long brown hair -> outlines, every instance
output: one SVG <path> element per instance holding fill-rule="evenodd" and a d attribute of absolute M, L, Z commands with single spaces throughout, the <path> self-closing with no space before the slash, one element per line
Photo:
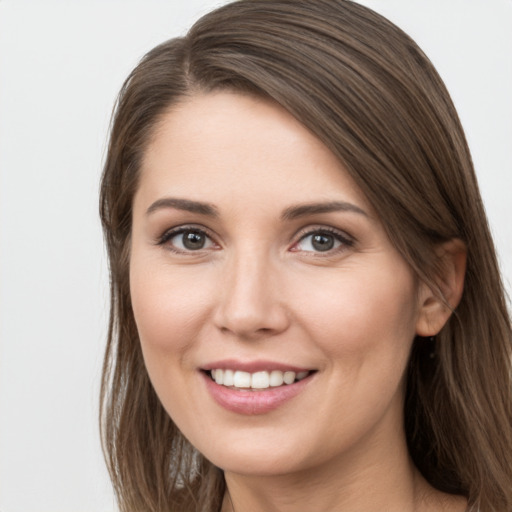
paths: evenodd
<path fill-rule="evenodd" d="M 375 12 L 347 0 L 240 0 L 220 8 L 201 18 L 183 38 L 169 40 L 148 53 L 125 81 L 117 102 L 101 186 L 100 207 L 111 271 L 111 311 L 101 393 L 101 427 L 105 456 L 122 511 L 219 511 L 225 487 L 223 474 L 192 447 L 174 425 L 157 398 L 145 369 L 131 305 L 128 279 L 132 202 L 137 185 L 141 158 L 155 128 L 168 107 L 198 91 L 206 92 L 225 88 L 260 95 L 276 100 L 318 137 L 336 155 L 376 209 L 392 242 L 420 279 L 436 288 L 440 262 L 436 249 L 442 241 L 461 239 L 467 247 L 467 269 L 462 300 L 434 342 L 416 338 L 410 358 L 405 405 L 405 429 L 411 457 L 426 479 L 441 491 L 468 496 L 471 511 L 512 511 L 512 447 L 511 324 L 496 257 L 464 132 L 447 90 L 427 57 L 406 34 Z"/>

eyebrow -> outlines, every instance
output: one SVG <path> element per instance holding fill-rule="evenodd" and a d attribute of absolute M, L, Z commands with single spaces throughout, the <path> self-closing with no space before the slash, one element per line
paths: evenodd
<path fill-rule="evenodd" d="M 291 206 L 285 209 L 281 216 L 282 220 L 291 220 L 310 215 L 335 212 L 351 212 L 360 214 L 368 217 L 367 213 L 359 207 L 351 203 L 340 201 L 328 201 L 330 202 L 311 203 Z M 151 204 L 147 210 L 146 215 L 150 214 L 161 209 L 170 208 L 186 211 L 216 218 L 219 216 L 218 209 L 213 205 L 209 203 L 178 198 L 166 197 L 158 200 Z"/>
<path fill-rule="evenodd" d="M 354 204 L 342 201 L 329 201 L 331 202 L 312 203 L 288 207 L 284 211 L 281 216 L 283 220 L 292 220 L 309 215 L 336 212 L 351 212 L 360 214 L 369 217 L 367 213 L 362 209 Z"/>
<path fill-rule="evenodd" d="M 160 209 L 171 208 L 213 217 L 218 217 L 218 211 L 216 207 L 208 203 L 178 198 L 165 197 L 158 200 L 151 204 L 145 213 L 148 215 Z"/>

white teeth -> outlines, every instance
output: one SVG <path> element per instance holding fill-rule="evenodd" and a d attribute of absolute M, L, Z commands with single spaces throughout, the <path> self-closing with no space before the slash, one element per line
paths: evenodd
<path fill-rule="evenodd" d="M 265 371 L 260 371 L 262 372 L 257 372 L 252 374 L 251 383 L 251 388 L 260 389 L 264 389 L 269 387 L 269 373 Z"/>
<path fill-rule="evenodd" d="M 283 379 L 285 384 L 292 384 L 295 380 L 295 376 L 296 376 L 295 372 L 290 371 L 286 371 L 283 375 Z"/>
<path fill-rule="evenodd" d="M 223 378 L 223 382 L 222 384 L 226 386 L 233 386 L 234 384 L 234 371 L 232 370 L 228 369 L 224 370 Z"/>
<path fill-rule="evenodd" d="M 270 372 L 266 371 L 261 371 L 252 373 L 241 371 L 236 371 L 228 369 L 212 369 L 210 372 L 212 378 L 217 384 L 229 387 L 243 388 L 248 389 L 266 389 L 270 387 L 278 387 L 284 384 L 289 385 L 296 381 L 300 381 L 307 377 L 310 373 L 309 371 L 304 371 L 296 373 L 292 371 L 286 371 L 284 372 L 276 370 Z"/>
<path fill-rule="evenodd" d="M 283 385 L 284 380 L 283 377 L 283 372 L 279 371 L 271 371 L 269 379 L 269 383 L 271 387 L 277 387 Z"/>
<path fill-rule="evenodd" d="M 242 388 L 250 388 L 251 386 L 251 374 L 247 372 L 239 371 L 235 371 L 234 375 L 233 384 L 235 387 Z"/>

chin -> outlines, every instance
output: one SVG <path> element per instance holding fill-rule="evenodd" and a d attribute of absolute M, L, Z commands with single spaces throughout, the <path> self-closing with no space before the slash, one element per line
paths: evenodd
<path fill-rule="evenodd" d="M 327 463 L 332 456 L 332 447 L 326 446 L 322 439 L 311 439 L 306 436 L 276 428 L 270 428 L 258 431 L 239 431 L 231 435 L 225 436 L 212 434 L 209 441 L 205 443 L 203 438 L 195 446 L 206 458 L 216 466 L 229 473 L 251 476 L 274 476 L 291 474 L 307 470 Z"/>
<path fill-rule="evenodd" d="M 269 457 L 269 452 L 267 450 L 257 453 L 245 454 L 233 453 L 215 456 L 209 460 L 214 464 L 225 472 L 235 474 L 250 476 L 266 477 L 291 474 L 305 470 L 308 466 L 305 461 L 299 461 L 285 454 L 275 454 Z"/>

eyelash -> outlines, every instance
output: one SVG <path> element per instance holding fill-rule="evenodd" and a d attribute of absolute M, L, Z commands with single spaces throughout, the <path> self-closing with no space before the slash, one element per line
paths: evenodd
<path fill-rule="evenodd" d="M 300 249 L 293 249 L 298 245 L 309 237 L 316 235 L 324 235 L 331 236 L 341 245 L 335 248 L 330 248 L 325 251 L 301 251 L 307 253 L 311 253 L 318 257 L 324 254 L 328 256 L 336 254 L 354 246 L 355 240 L 347 234 L 334 228 L 318 226 L 314 228 L 307 228 L 298 233 L 298 240 L 292 246 L 290 251 L 295 252 L 301 252 Z M 167 243 L 175 237 L 188 232 L 203 236 L 211 241 L 211 243 L 218 246 L 210 232 L 203 227 L 191 225 L 186 225 L 175 228 L 166 231 L 157 241 L 157 245 L 168 245 L 168 249 L 177 254 L 185 254 L 198 253 L 211 248 L 200 248 L 196 250 L 190 249 L 184 250 Z"/>
<path fill-rule="evenodd" d="M 293 245 L 291 250 L 299 252 L 299 249 L 294 249 L 297 245 L 309 237 L 316 235 L 325 235 L 332 236 L 336 242 L 340 243 L 339 247 L 329 249 L 325 251 L 302 251 L 306 253 L 312 253 L 316 257 L 324 255 L 329 256 L 342 252 L 354 246 L 355 240 L 345 232 L 332 228 L 319 226 L 313 228 L 309 227 L 302 231 L 298 235 L 299 239 Z"/>
<path fill-rule="evenodd" d="M 218 245 L 214 241 L 209 231 L 202 227 L 191 225 L 186 225 L 175 228 L 166 231 L 157 241 L 157 245 L 167 245 L 169 250 L 178 254 L 187 254 L 196 252 L 199 253 L 205 249 L 201 248 L 195 251 L 191 249 L 185 250 L 175 247 L 171 244 L 167 243 L 175 237 L 185 233 L 192 233 L 203 236 L 211 241 L 213 244 Z"/>

